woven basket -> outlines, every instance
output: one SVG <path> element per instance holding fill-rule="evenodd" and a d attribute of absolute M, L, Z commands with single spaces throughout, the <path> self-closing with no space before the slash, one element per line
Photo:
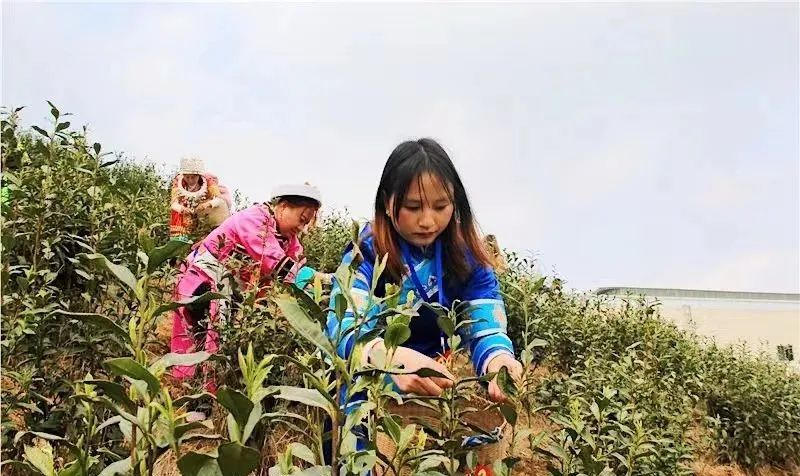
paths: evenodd
<path fill-rule="evenodd" d="M 224 202 L 216 207 L 198 211 L 197 216 L 205 226 L 216 227 L 220 225 L 223 221 L 229 217 L 231 213 L 227 204 Z"/>
<path fill-rule="evenodd" d="M 506 456 L 511 444 L 511 429 L 498 409 L 482 410 L 463 414 L 463 420 L 472 425 L 488 432 L 496 428 L 501 428 L 501 438 L 498 442 L 481 445 L 473 449 L 475 453 L 479 464 L 490 465 Z M 414 402 L 407 402 L 403 404 L 392 402 L 385 409 L 390 413 L 401 417 L 403 426 L 413 423 L 438 428 L 441 423 L 441 417 L 437 411 Z M 385 434 L 379 432 L 375 441 L 378 451 L 383 454 L 391 457 L 395 454 L 396 448 L 391 438 Z M 377 467 L 373 474 L 379 476 L 410 476 L 412 471 L 408 468 L 403 468 L 399 475 L 395 475 L 391 468 L 385 472 Z M 468 407 L 479 409 L 486 407 L 491 403 L 482 398 L 476 398 L 468 403 Z"/>

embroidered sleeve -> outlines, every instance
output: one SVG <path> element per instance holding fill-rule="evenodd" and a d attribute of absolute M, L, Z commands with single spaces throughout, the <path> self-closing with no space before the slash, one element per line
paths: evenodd
<path fill-rule="evenodd" d="M 476 268 L 465 287 L 462 298 L 471 308 L 469 319 L 478 321 L 459 329 L 463 345 L 470 350 L 473 365 L 478 375 L 483 375 L 490 360 L 501 353 L 508 353 L 513 356 L 514 351 L 512 343 L 507 334 L 507 319 L 505 307 L 496 277 L 491 268 Z"/>
<path fill-rule="evenodd" d="M 275 266 L 285 258 L 286 254 L 282 248 L 274 232 L 274 226 L 272 226 L 272 218 L 264 213 L 259 207 L 253 206 L 239 213 L 236 220 L 232 223 L 235 228 L 235 234 L 238 238 L 238 243 L 250 257 L 260 264 L 260 272 L 262 277 L 270 276 Z"/>
<path fill-rule="evenodd" d="M 173 179 L 170 196 L 171 201 L 170 206 L 171 210 L 177 213 L 182 213 L 184 207 L 181 204 L 179 200 L 179 181 L 181 176 L 179 175 L 174 179 Z"/>
<path fill-rule="evenodd" d="M 373 272 L 373 263 L 365 259 L 359 266 L 349 291 L 353 299 L 354 303 L 349 303 L 344 318 L 340 323 L 335 313 L 331 311 L 328 316 L 327 323 L 327 334 L 332 338 L 343 335 L 336 352 L 345 359 L 352 351 L 356 342 L 355 332 L 350 332 L 355 324 L 356 314 L 353 308 L 353 304 L 359 315 L 367 315 L 367 322 L 362 325 L 359 331 L 359 336 L 367 332 L 375 327 L 377 321 L 368 319 L 379 311 L 376 305 L 368 309 L 370 288 Z M 336 296 L 342 295 L 339 281 L 334 281 L 330 300 L 332 306 L 335 302 Z M 344 255 L 342 263 L 347 265 L 352 262 L 354 254 L 352 250 Z"/>

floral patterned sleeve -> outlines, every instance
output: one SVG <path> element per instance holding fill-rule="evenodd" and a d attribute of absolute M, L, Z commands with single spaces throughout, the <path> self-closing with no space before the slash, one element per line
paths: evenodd
<path fill-rule="evenodd" d="M 212 207 L 219 207 L 224 202 L 217 178 L 207 177 L 206 180 L 208 181 L 207 192 L 207 196 L 211 203 Z"/>
<path fill-rule="evenodd" d="M 183 207 L 180 203 L 179 198 L 179 186 L 178 182 L 180 175 L 173 179 L 171 190 L 171 199 L 170 206 L 171 210 L 177 213 L 181 213 L 183 211 Z"/>

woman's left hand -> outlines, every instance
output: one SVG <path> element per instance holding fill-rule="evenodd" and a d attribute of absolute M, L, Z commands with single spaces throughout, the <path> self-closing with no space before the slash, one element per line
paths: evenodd
<path fill-rule="evenodd" d="M 332 280 L 333 274 L 318 272 L 317 271 L 314 275 L 319 277 L 322 284 L 326 285 L 330 285 L 332 284 Z"/>
<path fill-rule="evenodd" d="M 511 377 L 518 383 L 521 381 L 523 369 L 522 364 L 516 360 L 511 354 L 503 353 L 492 358 L 487 367 L 487 373 L 492 373 L 499 372 L 502 367 L 506 367 Z M 495 376 L 489 384 L 489 396 L 492 401 L 497 402 L 505 402 L 508 398 L 497 383 L 497 376 Z"/>

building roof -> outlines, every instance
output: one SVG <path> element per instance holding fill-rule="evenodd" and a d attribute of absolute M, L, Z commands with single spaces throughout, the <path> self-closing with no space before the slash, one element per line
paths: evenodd
<path fill-rule="evenodd" d="M 594 292 L 598 295 L 639 295 L 663 297 L 692 298 L 731 299 L 777 301 L 781 301 L 800 302 L 800 294 L 794 293 L 743 292 L 733 291 L 700 290 L 665 288 L 629 287 L 601 287 Z"/>

